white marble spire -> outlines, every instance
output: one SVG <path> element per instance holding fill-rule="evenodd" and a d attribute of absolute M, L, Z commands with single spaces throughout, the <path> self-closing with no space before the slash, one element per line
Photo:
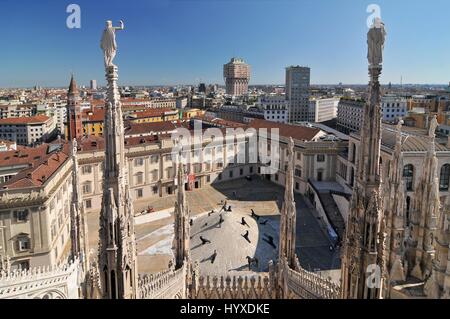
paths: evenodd
<path fill-rule="evenodd" d="M 424 280 L 431 274 L 432 266 L 432 261 L 434 258 L 435 251 L 434 247 L 437 228 L 437 221 L 440 209 L 438 170 L 438 162 L 435 149 L 435 130 L 437 126 L 437 121 L 435 116 L 430 124 L 429 137 L 429 147 L 422 166 L 422 175 L 416 185 L 411 226 L 413 265 L 411 275 L 419 279 Z"/>
<path fill-rule="evenodd" d="M 73 138 L 71 156 L 73 165 L 72 176 L 72 198 L 70 218 L 71 220 L 71 250 L 73 257 L 80 256 L 85 273 L 88 271 L 89 264 L 88 233 L 87 222 L 83 203 L 81 195 L 79 173 L 79 169 L 77 157 L 77 140 Z"/>
<path fill-rule="evenodd" d="M 100 215 L 100 230 L 99 269 L 102 282 L 103 297 L 109 299 L 128 299 L 137 297 L 137 257 L 134 227 L 134 210 L 128 184 L 128 173 L 125 155 L 124 130 L 122 110 L 117 82 L 118 78 L 118 67 L 111 64 L 106 66 L 106 79 L 108 84 L 106 104 L 105 123 L 103 133 L 105 140 L 105 157 L 104 166 L 102 207 Z"/>
<path fill-rule="evenodd" d="M 383 210 L 383 203 L 381 198 L 380 175 L 381 122 L 381 88 L 379 79 L 382 69 L 382 58 L 385 36 L 384 25 L 381 23 L 372 27 L 368 33 L 368 52 L 370 81 L 369 86 L 369 98 L 364 107 L 364 115 L 360 137 L 359 154 L 356 179 L 350 204 L 350 209 L 344 242 L 344 248 L 342 262 L 342 298 L 371 299 L 381 298 L 383 289 L 383 277 L 379 276 L 373 280 L 369 277 L 372 273 L 371 269 L 378 270 L 378 274 L 384 274 L 385 224 Z"/>
<path fill-rule="evenodd" d="M 294 198 L 293 182 L 294 178 L 293 176 L 294 172 L 294 142 L 291 136 L 288 143 L 287 169 L 286 172 L 285 187 L 284 200 L 282 205 L 280 221 L 280 231 L 279 254 L 279 260 L 286 258 L 289 266 L 294 269 L 296 268 L 297 264 L 295 248 L 296 248 L 296 206 Z"/>
<path fill-rule="evenodd" d="M 174 241 L 175 259 L 175 266 L 177 269 L 182 267 L 185 261 L 190 260 L 190 234 L 189 215 L 189 211 L 186 199 L 185 188 L 185 174 L 184 167 L 180 154 L 177 165 L 178 166 L 177 173 L 177 198 L 174 215 L 175 219 L 174 229 L 175 233 Z"/>

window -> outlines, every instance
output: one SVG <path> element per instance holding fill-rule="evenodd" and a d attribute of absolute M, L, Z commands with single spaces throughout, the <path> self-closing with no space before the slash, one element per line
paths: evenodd
<path fill-rule="evenodd" d="M 91 209 L 92 207 L 92 203 L 91 199 L 87 199 L 86 201 L 85 199 L 85 208 L 87 209 Z"/>
<path fill-rule="evenodd" d="M 317 174 L 317 181 L 320 182 L 323 180 L 323 173 L 322 171 L 318 171 Z"/>
<path fill-rule="evenodd" d="M 253 166 L 249 167 L 249 173 L 252 174 L 253 174 Z"/>
<path fill-rule="evenodd" d="M 296 168 L 295 171 L 295 176 L 297 177 L 301 177 L 302 175 L 301 169 L 300 168 Z"/>
<path fill-rule="evenodd" d="M 407 164 L 409 165 L 405 165 L 403 171 L 403 177 L 404 177 L 407 190 L 408 191 L 412 191 L 413 189 L 414 170 L 414 166 L 411 164 Z"/>
<path fill-rule="evenodd" d="M 173 178 L 174 172 L 174 168 L 172 167 L 168 167 L 166 170 L 167 179 Z"/>
<path fill-rule="evenodd" d="M 92 166 L 90 165 L 83 165 L 82 168 L 82 174 L 91 174 L 92 172 Z"/>
<path fill-rule="evenodd" d="M 233 178 L 233 171 L 229 171 L 229 178 Z"/>
<path fill-rule="evenodd" d="M 56 223 L 54 220 L 51 225 L 51 234 L 52 240 L 56 235 L 56 231 L 57 233 L 56 227 Z"/>
<path fill-rule="evenodd" d="M 240 176 L 242 176 L 244 172 L 242 168 L 240 168 Z"/>
<path fill-rule="evenodd" d="M 135 176 L 135 185 L 138 185 L 143 184 L 144 181 L 143 174 L 142 172 L 138 172 L 140 173 L 136 173 Z"/>
<path fill-rule="evenodd" d="M 222 176 L 221 172 L 218 176 L 218 179 L 219 181 L 222 180 Z"/>
<path fill-rule="evenodd" d="M 206 178 L 206 182 L 209 183 L 210 183 L 211 177 L 210 179 L 210 175 L 207 175 Z"/>
<path fill-rule="evenodd" d="M 440 189 L 441 191 L 445 191 L 449 190 L 450 174 L 450 164 L 446 164 L 442 166 L 440 173 Z"/>
<path fill-rule="evenodd" d="M 151 174 L 152 176 L 152 181 L 157 181 L 158 179 L 158 170 L 156 169 L 154 170 L 153 170 Z"/>
<path fill-rule="evenodd" d="M 18 250 L 21 252 L 25 251 L 30 249 L 30 240 L 28 236 L 29 235 L 23 235 L 18 238 Z"/>
<path fill-rule="evenodd" d="M 324 162 L 325 160 L 325 155 L 321 154 L 319 155 L 317 155 L 317 162 Z"/>
<path fill-rule="evenodd" d="M 134 161 L 134 165 L 137 167 L 143 166 L 144 164 L 144 159 L 142 158 L 136 158 Z"/>
<path fill-rule="evenodd" d="M 301 153 L 299 152 L 297 152 L 297 156 L 296 154 L 297 158 L 297 160 L 301 160 Z"/>
<path fill-rule="evenodd" d="M 295 184 L 295 188 L 298 192 L 299 188 L 299 184 L 297 181 Z"/>
<path fill-rule="evenodd" d="M 14 214 L 17 222 L 26 222 L 28 218 L 28 210 L 22 210 L 20 211 L 15 211 Z"/>
<path fill-rule="evenodd" d="M 275 181 L 278 181 L 279 177 L 278 174 L 275 174 Z"/>
<path fill-rule="evenodd" d="M 154 195 L 158 194 L 158 186 L 153 186 L 152 188 L 152 192 Z"/>
<path fill-rule="evenodd" d="M 159 157 L 156 155 L 152 155 L 150 158 L 150 160 L 152 164 L 160 162 L 159 161 Z"/>
<path fill-rule="evenodd" d="M 87 182 L 83 184 L 82 189 L 83 194 L 88 194 L 92 193 L 92 189 L 91 182 Z"/>
<path fill-rule="evenodd" d="M 136 192 L 136 197 L 138 198 L 142 198 L 143 196 L 143 189 L 137 189 Z"/>

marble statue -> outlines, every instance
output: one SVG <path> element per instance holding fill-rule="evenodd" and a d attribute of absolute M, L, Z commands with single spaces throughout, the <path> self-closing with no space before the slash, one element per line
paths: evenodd
<path fill-rule="evenodd" d="M 105 67 L 109 67 L 114 66 L 113 61 L 116 55 L 117 49 L 117 45 L 115 37 L 115 30 L 124 30 L 124 24 L 122 20 L 120 20 L 120 26 L 115 28 L 112 24 L 112 21 L 106 21 L 106 28 L 103 33 L 101 41 L 101 48 L 104 52 L 104 59 Z"/>
<path fill-rule="evenodd" d="M 383 52 L 386 34 L 385 30 L 384 25 L 381 21 L 376 21 L 368 33 L 368 60 L 370 66 L 377 66 L 382 64 L 383 60 Z"/>
<path fill-rule="evenodd" d="M 429 129 L 429 133 L 428 134 L 430 138 L 434 138 L 435 137 L 435 133 L 438 126 L 439 126 L 436 115 L 432 118 L 432 119 L 430 123 Z"/>

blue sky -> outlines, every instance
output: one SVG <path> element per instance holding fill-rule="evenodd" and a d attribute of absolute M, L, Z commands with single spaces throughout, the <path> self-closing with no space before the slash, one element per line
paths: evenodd
<path fill-rule="evenodd" d="M 372 3 L 378 4 L 388 33 L 382 82 L 399 83 L 402 75 L 405 83 L 448 83 L 450 79 L 450 0 L 369 0 L 126 0 L 0 0 L 0 87 L 45 86 L 66 86 L 73 71 L 79 83 L 87 86 L 89 79 L 97 79 L 99 83 L 104 83 L 102 52 L 98 47 L 105 20 L 124 20 L 126 30 L 117 35 L 119 51 L 115 62 L 119 67 L 121 85 L 194 84 L 201 82 L 223 84 L 222 67 L 232 56 L 243 57 L 252 67 L 252 84 L 284 84 L 285 67 L 289 65 L 306 65 L 312 68 L 311 81 L 316 84 L 343 83 L 367 83 L 366 36 L 367 6 Z M 71 2 L 81 6 L 81 29 L 68 29 L 66 8 Z"/>

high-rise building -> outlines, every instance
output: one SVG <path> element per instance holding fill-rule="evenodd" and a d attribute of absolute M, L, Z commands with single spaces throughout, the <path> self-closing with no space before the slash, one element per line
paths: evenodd
<path fill-rule="evenodd" d="M 202 93 L 206 93 L 207 90 L 206 85 L 205 83 L 200 83 L 198 88 L 198 92 Z"/>
<path fill-rule="evenodd" d="M 226 87 L 226 94 L 234 96 L 239 96 L 247 93 L 248 89 L 248 85 L 250 78 L 250 65 L 246 64 L 244 60 L 239 58 L 232 58 L 230 62 L 224 65 L 224 76 Z"/>
<path fill-rule="evenodd" d="M 97 90 L 97 81 L 95 80 L 91 80 L 90 83 L 90 89 L 93 90 Z"/>
<path fill-rule="evenodd" d="M 310 67 L 292 66 L 286 68 L 286 99 L 288 100 L 289 116 L 289 122 L 292 123 L 302 121 L 308 121 L 309 101 L 310 73 Z"/>

